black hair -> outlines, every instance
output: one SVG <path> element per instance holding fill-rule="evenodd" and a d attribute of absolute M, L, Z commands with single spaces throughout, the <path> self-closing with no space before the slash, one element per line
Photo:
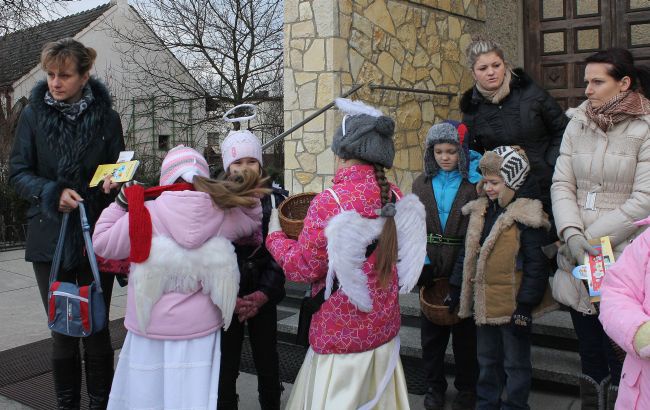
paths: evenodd
<path fill-rule="evenodd" d="M 643 66 L 635 65 L 634 57 L 627 49 L 619 48 L 612 48 L 594 53 L 585 59 L 585 63 L 605 63 L 610 65 L 607 71 L 608 75 L 618 81 L 622 80 L 626 76 L 630 78 L 631 82 L 630 89 L 639 91 L 648 98 L 650 98 L 650 68 Z"/>

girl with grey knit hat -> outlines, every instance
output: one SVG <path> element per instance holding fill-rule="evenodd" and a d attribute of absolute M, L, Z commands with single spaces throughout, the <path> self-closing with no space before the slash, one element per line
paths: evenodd
<path fill-rule="evenodd" d="M 481 179 L 477 165 L 482 155 L 468 149 L 465 139 L 467 129 L 464 124 L 453 121 L 446 121 L 431 127 L 427 133 L 424 160 L 424 172 L 413 181 L 412 190 L 425 205 L 427 234 L 427 258 L 418 284 L 424 287 L 421 298 L 423 306 L 432 302 L 429 295 L 451 293 L 460 294 L 460 287 L 447 288 L 448 280 L 463 244 L 469 218 L 461 213 L 461 207 L 477 197 L 475 184 Z M 475 407 L 478 366 L 476 358 L 476 328 L 472 319 L 465 319 L 451 325 L 434 315 L 429 315 L 426 308 L 421 315 L 421 340 L 423 364 L 426 372 L 427 391 L 424 398 L 425 410 L 440 410 L 444 408 L 447 385 L 444 362 L 446 348 L 453 333 L 452 345 L 456 365 L 455 386 L 458 392 L 452 404 L 452 410 L 463 410 Z M 448 312 L 457 319 L 455 305 Z"/>
<path fill-rule="evenodd" d="M 398 293 L 409 292 L 418 279 L 426 253 L 425 210 L 415 194 L 403 196 L 397 187 L 386 180 L 385 168 L 392 167 L 395 151 L 393 140 L 394 121 L 377 110 L 362 103 L 339 99 L 336 105 L 346 114 L 333 139 L 332 149 L 336 157 L 337 168 L 332 187 L 316 196 L 311 203 L 298 240 L 289 239 L 280 229 L 277 217 L 272 217 L 266 242 L 267 248 L 283 269 L 288 280 L 312 283 L 312 297 L 322 292 L 324 302 L 312 319 L 309 334 L 310 348 L 292 390 L 287 409 L 373 409 L 409 409 L 407 389 L 399 356 L 400 311 Z"/>

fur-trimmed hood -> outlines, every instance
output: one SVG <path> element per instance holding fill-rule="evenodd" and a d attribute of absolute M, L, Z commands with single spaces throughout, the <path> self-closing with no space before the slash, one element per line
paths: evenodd
<path fill-rule="evenodd" d="M 94 101 L 88 108 L 89 111 L 100 111 L 104 112 L 112 108 L 112 98 L 106 86 L 99 80 L 94 77 L 90 77 L 88 83 L 92 91 L 94 97 Z M 58 111 L 56 109 L 46 104 L 44 99 L 46 91 L 48 91 L 47 80 L 41 80 L 32 88 L 29 99 L 29 102 L 38 115 L 47 114 Z"/>
<path fill-rule="evenodd" d="M 521 197 L 516 199 L 508 206 L 503 214 L 499 218 L 507 219 L 508 227 L 514 223 L 520 223 L 529 227 L 550 229 L 550 225 L 548 217 L 543 211 L 542 204 L 539 200 L 525 197 Z M 489 202 L 488 197 L 482 197 L 466 204 L 462 209 L 463 215 L 483 214 Z"/>
<path fill-rule="evenodd" d="M 97 79 L 90 78 L 88 83 L 94 99 L 75 120 L 70 120 L 60 110 L 47 104 L 44 99 L 48 88 L 46 81 L 40 81 L 32 88 L 29 105 L 22 112 L 16 133 L 10 167 L 11 173 L 10 181 L 21 195 L 32 203 L 29 216 L 39 214 L 48 222 L 40 224 L 39 235 L 31 235 L 27 242 L 26 258 L 31 261 L 48 261 L 52 258 L 61 222 L 61 215 L 58 211 L 59 198 L 65 188 L 74 189 L 85 201 L 89 222 L 92 227 L 100 211 L 113 199 L 110 195 L 106 195 L 88 184 L 98 165 L 114 162 L 124 148 L 121 124 L 117 113 L 111 108 L 112 102 L 107 88 Z M 82 248 L 83 241 L 79 224 L 71 223 L 68 227 L 63 255 L 63 269 L 71 269 L 81 261 L 78 250 Z"/>
<path fill-rule="evenodd" d="M 475 85 L 463 93 L 460 102 L 460 108 L 463 113 L 470 113 L 476 110 L 478 106 L 484 98 L 477 89 Z M 521 68 L 514 68 L 510 86 L 511 90 L 518 88 L 524 88 L 533 82 L 532 78 Z"/>
<path fill-rule="evenodd" d="M 47 216 L 53 219 L 58 219 L 57 209 L 58 199 L 64 188 L 73 188 L 84 198 L 88 190 L 87 181 L 83 181 L 80 172 L 80 164 L 90 146 L 99 138 L 104 138 L 102 130 L 112 115 L 112 101 L 108 89 L 98 80 L 91 77 L 88 83 L 94 96 L 94 100 L 76 121 L 71 121 L 55 108 L 47 104 L 44 98 L 48 88 L 47 81 L 43 80 L 38 82 L 34 87 L 31 92 L 29 105 L 36 115 L 37 126 L 43 131 L 48 146 L 58 159 L 57 173 L 51 178 L 56 180 L 56 185 L 43 192 L 43 201 L 46 205 L 43 210 Z"/>

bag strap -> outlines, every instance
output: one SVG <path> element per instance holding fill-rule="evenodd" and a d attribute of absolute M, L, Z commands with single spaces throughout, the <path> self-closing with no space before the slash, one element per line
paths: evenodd
<path fill-rule="evenodd" d="M 90 226 L 86 215 L 85 208 L 82 202 L 78 202 L 78 207 L 80 215 L 80 221 L 83 233 L 86 251 L 96 286 L 98 292 L 102 293 L 101 283 L 98 266 L 95 256 L 90 234 Z M 51 269 L 49 283 L 50 285 L 57 280 L 59 270 L 60 270 L 61 259 L 69 217 L 69 213 L 65 213 L 63 219 L 55 251 Z"/>
<path fill-rule="evenodd" d="M 65 213 L 62 222 L 56 246 L 50 273 L 49 282 L 50 288 L 53 282 L 57 281 L 57 277 L 59 270 L 64 241 L 65 241 L 65 235 L 69 218 L 69 213 Z"/>
<path fill-rule="evenodd" d="M 98 266 L 95 255 L 90 234 L 90 226 L 88 221 L 83 203 L 79 202 L 80 217 L 86 250 L 87 255 L 96 285 L 96 288 L 99 293 L 103 293 L 101 286 L 101 281 L 100 279 Z"/>

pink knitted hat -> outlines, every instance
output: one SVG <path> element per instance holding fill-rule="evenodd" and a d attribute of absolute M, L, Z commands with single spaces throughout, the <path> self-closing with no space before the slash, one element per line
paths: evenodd
<path fill-rule="evenodd" d="M 248 157 L 256 159 L 260 164 L 261 167 L 263 165 L 262 156 L 262 148 L 259 139 L 251 132 L 247 130 L 241 130 L 237 131 L 231 131 L 221 145 L 221 151 L 224 170 L 227 170 L 231 163 L 237 160 Z"/>
<path fill-rule="evenodd" d="M 174 184 L 178 178 L 183 178 L 187 183 L 192 183 L 193 178 L 197 175 L 205 177 L 209 177 L 209 167 L 204 157 L 198 152 L 192 148 L 179 145 L 168 152 L 162 163 L 161 169 L 160 182 L 161 186 Z"/>

